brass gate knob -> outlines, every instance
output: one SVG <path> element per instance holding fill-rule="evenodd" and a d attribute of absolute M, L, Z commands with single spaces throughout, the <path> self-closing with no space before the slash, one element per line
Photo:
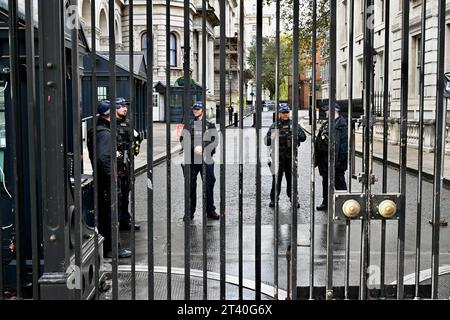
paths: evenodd
<path fill-rule="evenodd" d="M 382 202 L 381 202 L 379 206 L 378 207 L 379 214 L 383 217 L 387 219 L 391 218 L 396 215 L 397 211 L 397 208 L 396 203 L 391 200 L 386 200 Z"/>
<path fill-rule="evenodd" d="M 358 201 L 354 200 L 349 200 L 345 202 L 342 209 L 345 216 L 351 219 L 356 217 L 360 214 L 361 210 L 361 207 Z"/>

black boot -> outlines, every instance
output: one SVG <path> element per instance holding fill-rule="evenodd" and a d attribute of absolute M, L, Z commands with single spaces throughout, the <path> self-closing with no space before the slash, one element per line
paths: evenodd
<path fill-rule="evenodd" d="M 327 208 L 327 204 L 323 203 L 315 208 L 319 211 L 326 211 L 328 207 Z"/>

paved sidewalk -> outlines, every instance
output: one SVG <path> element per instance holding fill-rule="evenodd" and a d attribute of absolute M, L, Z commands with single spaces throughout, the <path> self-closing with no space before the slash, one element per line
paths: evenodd
<path fill-rule="evenodd" d="M 424 151 L 423 156 L 423 175 L 424 179 L 433 182 L 434 174 L 434 167 L 435 153 Z M 407 146 L 407 171 L 415 175 L 418 175 L 418 163 L 419 151 L 417 147 Z M 389 166 L 399 169 L 400 167 L 399 162 L 400 152 L 399 145 L 388 144 L 388 157 L 387 157 Z M 446 188 L 450 189 L 450 166 L 446 164 L 450 163 L 450 155 L 446 154 L 444 157 L 444 174 L 443 183 Z M 383 161 L 383 142 L 376 139 L 373 143 L 373 153 L 375 161 Z M 363 147 L 362 134 L 356 133 L 355 140 L 355 151 L 358 156 L 362 154 Z M 306 117 L 300 120 L 303 127 L 309 132 L 312 130 L 308 123 L 308 118 Z M 319 123 L 316 130 L 320 127 Z"/>
<path fill-rule="evenodd" d="M 434 167 L 435 153 L 428 152 L 424 151 L 423 156 L 423 174 L 425 179 L 432 180 L 434 176 Z M 419 150 L 415 147 L 409 146 L 407 149 L 407 165 L 408 171 L 414 174 L 418 174 L 418 166 Z M 388 144 L 388 155 L 387 157 L 389 165 L 399 168 L 400 146 L 396 145 Z M 379 161 L 383 161 L 383 142 L 375 140 L 373 143 L 374 158 Z M 450 155 L 445 155 L 444 160 L 444 185 L 450 189 L 450 166 L 446 165 L 450 160 Z M 356 152 L 361 153 L 362 151 L 362 134 L 356 134 L 355 140 L 356 148 Z"/>

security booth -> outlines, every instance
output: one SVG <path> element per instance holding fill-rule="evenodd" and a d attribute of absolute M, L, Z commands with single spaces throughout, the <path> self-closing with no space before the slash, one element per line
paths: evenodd
<path fill-rule="evenodd" d="M 49 124 L 40 121 L 47 116 L 51 117 L 54 111 L 42 109 L 42 84 L 39 77 L 41 59 L 38 12 L 35 4 L 31 29 L 25 22 L 25 7 L 20 4 L 14 13 L 10 14 L 8 1 L 0 0 L 0 230 L 0 275 L 3 279 L 0 297 L 6 292 L 15 292 L 18 298 L 37 297 L 39 288 L 35 280 L 42 277 L 44 269 L 43 231 L 45 220 L 42 204 L 45 199 L 42 191 L 52 183 L 44 182 L 48 175 L 43 173 L 40 160 L 48 150 L 48 145 L 41 138 Z M 65 197 L 67 205 L 65 217 L 67 221 L 67 243 L 68 261 L 72 260 L 75 246 L 74 215 L 73 169 L 74 148 L 73 141 L 74 123 L 73 119 L 72 66 L 72 31 L 66 27 L 61 33 L 62 53 L 65 63 L 63 67 L 64 77 L 62 89 L 65 93 L 64 103 L 58 107 L 63 113 L 63 120 L 58 123 L 65 131 L 61 137 L 64 144 L 62 161 L 67 170 L 67 175 L 63 177 L 67 186 Z M 77 35 L 79 61 L 90 52 L 83 29 L 78 29 Z M 35 34 L 31 45 L 26 37 L 26 28 L 30 28 Z M 83 204 L 82 213 L 87 214 L 92 203 L 86 200 Z M 92 284 L 86 284 L 83 295 L 87 297 L 92 293 Z M 92 232 L 85 224 L 82 235 L 87 239 Z M 91 238 L 83 244 L 85 251 L 94 246 Z M 93 265 L 93 257 L 86 254 L 85 261 Z M 29 54 L 27 47 L 34 46 L 34 55 Z M 30 105 L 31 95 L 34 95 L 34 103 Z M 69 2 L 65 0 L 65 9 L 69 7 Z M 46 101 L 52 100 L 53 96 L 47 96 Z M 82 70 L 83 66 L 80 62 L 78 69 Z M 50 61 L 45 67 L 51 68 Z M 32 56 L 34 65 L 29 62 Z M 49 81 L 46 86 L 53 86 Z M 87 193 L 83 190 L 83 198 Z"/>
<path fill-rule="evenodd" d="M 133 106 L 133 116 L 135 129 L 140 133 L 142 137 L 147 137 L 146 127 L 147 129 L 147 97 L 146 66 L 143 53 L 137 52 L 134 55 L 134 92 L 135 102 Z M 92 126 L 92 121 L 89 121 L 93 118 L 92 111 L 92 76 L 93 66 L 91 54 L 84 57 L 85 69 L 82 76 L 82 116 L 84 124 L 84 130 Z M 116 93 L 117 97 L 122 97 L 129 100 L 130 94 L 130 68 L 128 52 L 116 52 L 116 72 L 117 76 L 116 85 Z M 96 54 L 97 101 L 108 99 L 110 82 L 109 56 L 108 52 L 100 52 Z"/>
<path fill-rule="evenodd" d="M 170 118 L 172 123 L 182 123 L 184 114 L 183 110 L 184 88 L 184 78 L 182 77 L 175 81 L 174 85 L 170 87 Z M 157 82 L 154 88 L 155 93 L 159 95 L 160 107 L 160 114 L 162 114 L 161 121 L 166 121 L 166 118 L 164 114 L 164 105 L 166 88 L 166 84 L 161 82 Z M 197 101 L 202 101 L 202 87 L 191 79 L 190 86 L 190 90 L 189 94 L 191 98 L 188 104 L 193 105 Z"/>

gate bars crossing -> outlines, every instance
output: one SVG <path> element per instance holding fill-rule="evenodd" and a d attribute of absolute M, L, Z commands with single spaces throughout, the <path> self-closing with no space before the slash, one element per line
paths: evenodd
<path fill-rule="evenodd" d="M 183 225 L 183 274 L 184 300 L 193 299 L 195 280 L 201 274 L 201 299 L 211 299 L 211 281 L 220 281 L 218 297 L 226 301 L 231 275 L 236 278 L 238 300 L 244 299 L 245 290 L 251 288 L 257 301 L 269 295 L 275 299 L 439 298 L 442 263 L 449 261 L 441 249 L 447 243 L 441 233 L 447 110 L 445 92 L 446 0 L 437 1 L 438 22 L 436 38 L 427 38 L 430 1 L 421 1 L 417 194 L 414 233 L 414 285 L 404 284 L 408 258 L 407 218 L 415 213 L 408 211 L 408 127 L 410 125 L 411 10 L 409 1 L 402 1 L 401 8 L 401 58 L 399 67 L 399 184 L 394 194 L 390 185 L 395 177 L 389 174 L 392 63 L 392 14 L 394 8 L 390 1 L 362 0 L 362 98 L 360 103 L 356 96 L 355 52 L 356 52 L 355 0 L 343 3 L 331 0 L 323 13 L 323 0 L 271 0 L 275 15 L 275 119 L 279 119 L 281 89 L 281 36 L 289 31 L 292 37 L 292 55 L 290 64 L 292 125 L 292 204 L 289 210 L 288 266 L 283 267 L 286 242 L 280 234 L 281 218 L 287 214 L 280 208 L 277 195 L 273 213 L 273 269 L 268 277 L 265 273 L 266 251 L 264 251 L 264 188 L 262 136 L 268 128 L 263 112 L 265 1 L 250 2 L 255 5 L 256 107 L 253 133 L 256 144 L 254 149 L 256 162 L 247 166 L 244 162 L 245 151 L 244 129 L 249 129 L 246 123 L 247 78 L 245 77 L 249 25 L 246 1 L 210 0 L 178 2 L 175 9 L 173 1 L 145 1 L 146 73 L 144 98 L 136 90 L 136 5 L 143 5 L 131 0 L 118 6 L 118 0 L 3 0 L 1 30 L 8 40 L 1 43 L 7 58 L 1 61 L 9 66 L 5 126 L 7 144 L 1 198 L 2 203 L 0 216 L 0 299 L 8 299 L 6 292 L 13 290 L 18 299 L 102 299 L 109 274 L 111 291 L 106 293 L 114 300 L 125 299 L 121 285 L 124 269 L 120 262 L 117 156 L 111 156 L 110 201 L 112 257 L 109 269 L 103 260 L 104 237 L 97 231 L 102 218 L 98 201 L 97 130 L 93 130 L 93 160 L 92 176 L 84 173 L 84 112 L 92 113 L 87 127 L 96 127 L 97 105 L 100 98 L 99 47 L 108 42 L 108 100 L 111 101 L 111 155 L 118 154 L 115 98 L 122 89 L 119 87 L 117 10 L 124 9 L 128 36 L 128 85 L 130 106 L 128 112 L 132 125 L 146 118 L 146 298 L 172 300 L 177 286 L 173 284 L 179 274 L 173 262 L 178 252 L 174 249 L 174 179 L 177 179 L 176 154 L 172 154 L 173 81 L 176 73 L 172 61 L 181 47 L 183 65 L 178 74 L 183 74 L 182 120 L 185 130 L 192 127 L 193 56 L 202 57 L 196 66 L 201 67 L 201 100 L 205 110 L 210 98 L 207 71 L 213 67 L 208 55 L 214 55 L 208 42 L 216 25 L 219 148 L 219 270 L 212 270 L 206 192 L 202 192 L 202 270 L 193 269 L 192 234 L 195 231 L 188 218 Z M 424 285 L 419 274 L 426 263 L 422 227 L 426 212 L 424 207 L 424 148 L 427 76 L 429 72 L 436 74 L 433 199 L 431 215 L 431 286 Z M 323 252 L 317 240 L 315 141 L 320 118 L 317 114 L 323 102 L 329 105 L 328 206 L 323 227 L 326 229 L 326 245 Z M 229 72 L 231 101 L 231 37 L 236 29 L 239 78 L 237 83 L 239 134 L 236 147 L 226 134 L 227 71 Z M 165 77 L 164 97 L 165 161 L 156 163 L 155 153 L 154 98 L 156 59 L 165 59 L 162 74 Z M 336 101 L 348 118 L 348 190 L 336 192 Z M 164 188 L 167 206 L 165 207 L 166 294 L 163 297 L 157 289 L 157 277 L 162 273 L 156 264 L 155 231 L 159 201 L 154 190 Z M 309 166 L 299 166 L 299 157 L 305 153 L 298 150 L 298 133 L 305 119 L 301 118 L 301 77 L 305 69 L 311 69 Z M 134 232 L 137 217 L 136 181 L 131 177 L 130 294 L 132 301 L 139 298 L 139 235 Z M 383 96 L 375 94 L 375 28 L 371 22 L 375 14 L 383 17 L 378 32 L 383 33 Z M 188 152 L 184 152 L 184 217 L 191 216 L 191 173 L 194 169 Z M 83 57 L 91 58 L 90 108 L 82 106 Z M 426 41 L 437 40 L 437 70 L 426 71 Z M 303 8 L 310 10 L 309 59 L 304 59 L 300 29 L 307 25 Z M 231 215 L 237 215 L 237 262 L 229 258 Z M 309 259 L 298 249 L 303 216 L 308 216 Z M 184 44 L 178 48 L 173 47 L 173 27 L 177 22 L 172 19 L 182 6 L 183 34 L 178 40 Z M 329 95 L 320 97 L 315 88 L 325 84 L 318 76 L 319 58 L 329 66 L 326 85 Z M 251 191 L 245 178 L 245 172 L 254 171 L 254 202 L 250 211 L 247 208 L 244 199 Z M 340 50 L 338 40 L 347 41 L 347 67 L 342 74 L 337 53 Z M 382 127 L 382 149 L 380 163 L 375 160 L 375 126 Z M 254 252 L 250 267 L 246 253 L 247 230 L 254 230 Z M 238 148 L 239 162 L 235 182 L 228 154 L 231 147 Z M 238 200 L 235 212 L 231 208 L 226 186 L 237 184 Z M 105 14 L 109 22 L 107 32 L 98 38 L 99 14 Z M 165 185 L 159 184 L 154 175 L 159 163 L 165 165 Z M 356 135 L 363 135 L 360 165 L 352 155 L 357 147 Z M 339 11 L 349 17 L 344 39 L 340 33 Z M 298 189 L 309 183 L 309 205 L 297 207 L 305 199 Z M 339 79 L 347 80 L 344 100 L 337 99 Z M 207 190 L 207 160 L 202 161 L 202 190 Z M 337 242 L 342 233 L 335 231 L 344 228 L 342 269 L 339 261 L 342 249 Z M 231 27 L 230 5 L 236 7 L 239 18 Z M 372 270 L 379 262 L 378 285 L 374 288 Z M 383 103 L 383 118 L 378 118 L 374 99 Z M 378 193 L 376 169 L 381 164 L 381 192 Z M 14 233 L 10 234 L 4 225 L 12 215 Z M 206 115 L 201 122 L 202 136 L 208 135 Z M 390 275 L 387 265 L 395 257 L 395 276 Z M 131 172 L 135 172 L 134 150 L 129 150 Z M 389 239 L 395 238 L 395 254 L 388 253 Z M 326 15 L 330 24 L 324 28 L 318 21 Z M 201 24 L 193 25 L 192 12 L 200 17 Z M 86 211 L 92 215 L 93 226 L 87 226 Z M 289 14 L 293 20 L 283 25 L 282 15 Z M 309 167 L 309 177 L 299 177 L 299 172 Z M 91 181 L 90 201 L 86 195 L 87 181 Z M 3 247 L 9 240 L 12 259 Z M 163 30 L 163 42 L 156 39 L 156 32 Z M 84 8 L 90 7 L 89 17 L 81 17 Z M 196 40 L 202 49 L 197 52 L 191 47 Z M 254 218 L 254 225 L 245 225 L 246 217 Z M 358 169 L 361 189 L 353 176 Z M 359 253 L 352 253 L 359 238 Z M 388 234 L 394 224 L 398 234 Z M 29 282 L 33 292 L 25 292 Z M 213 271 L 219 271 L 216 279 L 211 276 Z M 279 149 L 273 151 L 278 162 Z M 202 36 L 194 38 L 193 30 Z M 227 70 L 227 59 L 230 59 L 230 70 Z M 6 198 L 9 189 L 13 199 Z M 251 268 L 255 275 L 245 274 Z M 271 283 L 269 294 L 265 283 Z"/>

